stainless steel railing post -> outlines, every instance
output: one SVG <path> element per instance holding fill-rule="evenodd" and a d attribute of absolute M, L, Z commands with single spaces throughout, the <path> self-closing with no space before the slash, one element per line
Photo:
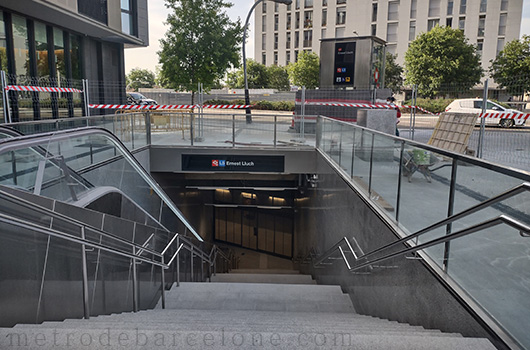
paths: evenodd
<path fill-rule="evenodd" d="M 177 274 L 176 279 L 177 287 L 181 286 L 180 285 L 180 257 L 177 257 L 176 260 L 176 266 Z M 180 240 L 178 236 L 176 240 L 177 244 L 177 247 L 180 246 L 179 240 Z"/>
<path fill-rule="evenodd" d="M 194 256 L 193 249 L 193 245 L 191 245 L 190 254 L 190 265 L 191 263 L 190 270 L 191 271 L 190 278 L 191 282 L 195 281 L 194 280 L 193 276 L 194 274 L 194 267 L 193 254 Z"/>
<path fill-rule="evenodd" d="M 83 286 L 83 298 L 84 318 L 89 320 L 90 316 L 89 300 L 88 283 L 87 263 L 86 254 L 86 246 L 83 244 L 81 247 L 82 270 Z M 85 227 L 81 227 L 81 237 L 84 241 L 85 237 Z"/>
<path fill-rule="evenodd" d="M 138 287 L 136 259 L 134 257 L 132 260 L 132 269 L 133 295 L 133 310 L 134 312 L 138 312 L 139 308 L 138 307 Z M 136 247 L 133 247 L 133 255 L 136 255 Z"/>
<path fill-rule="evenodd" d="M 166 305 L 165 294 L 165 268 L 163 267 L 161 267 L 161 293 L 162 309 L 165 309 Z M 162 256 L 161 259 L 162 264 L 164 264 L 164 256 Z"/>

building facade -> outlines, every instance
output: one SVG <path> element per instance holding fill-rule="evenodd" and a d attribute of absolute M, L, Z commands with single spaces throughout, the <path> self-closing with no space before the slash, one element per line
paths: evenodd
<path fill-rule="evenodd" d="M 124 47 L 148 46 L 147 0 L 24 0 L 3 0 L 0 4 L 0 69 L 7 74 L 7 84 L 18 85 L 68 86 L 81 88 L 80 83 L 83 78 L 94 83 L 90 86 L 90 101 L 96 103 L 118 103 L 125 100 L 125 85 Z M 9 92 L 9 99 L 13 121 L 82 115 L 80 96 L 69 94 L 40 93 L 36 94 Z"/>
<path fill-rule="evenodd" d="M 255 11 L 255 60 L 267 65 L 277 64 L 283 66 L 295 61 L 300 50 L 311 51 L 320 54 L 320 40 L 325 39 L 358 36 L 376 36 L 387 41 L 387 52 L 397 55 L 397 62 L 402 66 L 409 43 L 421 33 L 426 32 L 436 25 L 449 26 L 463 30 L 470 43 L 476 45 L 482 57 L 482 67 L 487 70 L 491 61 L 509 40 L 519 39 L 523 0 L 337 0 L 293 0 L 292 5 L 287 5 L 264 1 Z"/>

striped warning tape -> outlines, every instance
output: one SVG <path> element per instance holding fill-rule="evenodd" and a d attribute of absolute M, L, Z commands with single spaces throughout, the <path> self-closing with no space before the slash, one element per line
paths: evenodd
<path fill-rule="evenodd" d="M 504 119 L 525 120 L 527 120 L 530 116 L 530 114 L 520 113 L 480 113 L 478 118 L 485 118 Z"/>
<path fill-rule="evenodd" d="M 9 85 L 5 87 L 6 92 L 7 91 L 12 91 L 35 92 L 70 92 L 81 93 L 84 91 L 77 89 L 73 88 L 51 87 L 29 86 Z"/>
<path fill-rule="evenodd" d="M 90 104 L 88 108 L 97 109 L 118 109 L 141 110 L 158 110 L 181 109 L 189 109 L 200 108 L 200 105 L 125 105 L 103 104 Z M 252 107 L 252 105 L 203 105 L 202 108 L 215 109 L 243 109 Z"/>

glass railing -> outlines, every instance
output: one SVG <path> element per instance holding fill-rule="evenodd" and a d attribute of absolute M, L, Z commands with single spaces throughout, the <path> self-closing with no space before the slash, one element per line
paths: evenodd
<path fill-rule="evenodd" d="M 317 136 L 317 148 L 336 165 L 337 170 L 356 184 L 359 191 L 371 200 L 381 213 L 401 228 L 402 235 L 408 235 L 521 184 L 530 181 L 530 174 L 506 168 L 472 158 L 331 119 L 322 117 L 319 121 L 320 132 Z M 530 249 L 530 238 L 522 236 L 514 229 L 505 225 L 500 225 L 453 241 L 428 248 L 425 252 L 444 274 L 449 277 L 502 329 L 525 348 L 530 348 L 530 335 L 527 330 L 530 311 L 529 291 L 530 271 L 528 267 L 528 253 Z M 530 226 L 530 193 L 524 192 L 455 222 L 420 237 L 419 243 L 454 232 L 504 214 Z"/>
<path fill-rule="evenodd" d="M 194 229 L 185 219 L 179 210 L 159 186 L 113 135 L 101 129 L 83 129 L 57 132 L 4 140 L 0 144 L 0 184 L 20 188 L 47 197 L 76 204 L 80 206 L 99 205 L 106 206 L 105 210 L 118 216 L 130 219 L 141 217 L 141 221 L 155 225 L 160 224 L 170 232 L 184 232 L 188 230 L 200 240 L 203 240 Z"/>
<path fill-rule="evenodd" d="M 92 117 L 64 118 L 4 124 L 26 135 L 64 130 L 85 127 L 96 127 L 105 129 L 117 136 L 130 151 L 151 145 L 214 147 L 296 147 L 315 147 L 315 129 L 316 117 L 298 118 L 295 124 L 293 116 L 286 112 L 269 114 L 253 112 L 250 123 L 243 111 L 232 112 L 228 111 L 208 112 L 203 113 L 175 110 L 177 111 L 129 111 L 122 113 Z M 301 119 L 307 128 L 300 127 Z"/>

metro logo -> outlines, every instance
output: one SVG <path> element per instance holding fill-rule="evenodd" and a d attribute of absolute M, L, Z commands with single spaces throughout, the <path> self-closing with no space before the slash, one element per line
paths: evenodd
<path fill-rule="evenodd" d="M 225 167 L 226 165 L 226 160 L 219 160 L 216 159 L 212 160 L 211 166 L 214 167 Z"/>
<path fill-rule="evenodd" d="M 217 160 L 212 160 L 212 167 L 218 167 L 219 165 L 219 161 Z"/>

